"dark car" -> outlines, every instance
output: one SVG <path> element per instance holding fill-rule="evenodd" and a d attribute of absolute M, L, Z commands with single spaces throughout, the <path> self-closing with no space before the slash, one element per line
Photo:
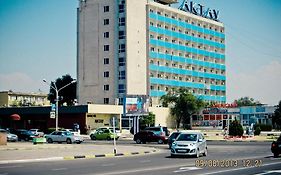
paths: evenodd
<path fill-rule="evenodd" d="M 21 140 L 23 140 L 28 141 L 33 139 L 35 136 L 32 132 L 24 129 L 19 129 L 15 131 L 15 133 L 18 137 L 19 142 Z"/>
<path fill-rule="evenodd" d="M 159 144 L 167 143 L 167 137 L 165 136 L 160 135 L 156 134 L 152 131 L 142 130 L 144 131 L 141 131 L 134 135 L 134 142 L 135 140 L 137 144 L 143 143 L 145 144 L 147 142 L 157 142 Z"/>
<path fill-rule="evenodd" d="M 169 136 L 168 141 L 169 148 L 171 148 L 172 143 L 174 142 L 180 133 L 181 132 L 176 131 L 178 132 L 174 132 Z"/>
<path fill-rule="evenodd" d="M 155 134 L 163 136 L 167 136 L 167 138 L 170 134 L 170 132 L 167 127 L 157 126 L 155 127 L 147 127 L 143 130 L 146 130 L 153 131 Z"/>
<path fill-rule="evenodd" d="M 275 158 L 276 158 L 280 155 L 278 154 L 281 154 L 281 134 L 278 139 L 276 140 L 278 141 L 273 141 L 271 146 L 271 150 Z"/>

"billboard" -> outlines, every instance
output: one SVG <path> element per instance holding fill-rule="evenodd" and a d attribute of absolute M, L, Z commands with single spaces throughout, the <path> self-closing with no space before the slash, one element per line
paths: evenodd
<path fill-rule="evenodd" d="M 149 98 L 146 98 L 148 97 L 143 95 L 141 96 L 126 96 L 125 103 L 125 111 L 126 115 L 147 115 L 148 113 L 149 102 Z"/>

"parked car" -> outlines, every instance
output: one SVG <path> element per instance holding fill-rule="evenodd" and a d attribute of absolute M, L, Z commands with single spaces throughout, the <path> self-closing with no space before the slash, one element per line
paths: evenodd
<path fill-rule="evenodd" d="M 38 129 L 30 129 L 29 131 L 33 133 L 33 134 L 37 136 L 42 137 L 44 136 L 44 132 L 42 130 Z"/>
<path fill-rule="evenodd" d="M 113 129 L 99 129 L 97 130 L 89 136 L 93 140 L 112 140 L 115 136 L 116 141 L 119 137 L 115 132 L 115 135 Z"/>
<path fill-rule="evenodd" d="M 75 131 L 72 129 L 62 129 L 59 131 L 68 131 L 72 133 L 72 134 L 76 136 L 79 135 L 80 135 L 80 131 Z"/>
<path fill-rule="evenodd" d="M 18 140 L 18 136 L 14 134 L 13 134 L 8 131 L 4 129 L 0 129 L 0 132 L 5 133 L 6 133 L 7 137 L 7 141 L 16 142 Z"/>
<path fill-rule="evenodd" d="M 17 129 L 15 132 L 15 133 L 18 137 L 19 142 L 20 141 L 23 140 L 27 141 L 31 140 L 35 137 L 36 137 L 31 131 L 23 129 Z"/>
<path fill-rule="evenodd" d="M 157 142 L 159 144 L 167 143 L 167 137 L 165 136 L 156 134 L 152 131 L 146 130 L 142 130 L 144 131 L 141 131 L 134 135 L 134 141 L 138 144 L 143 143 L 145 144 L 147 142 Z"/>
<path fill-rule="evenodd" d="M 169 136 L 168 141 L 169 149 L 170 149 L 172 144 L 176 139 L 180 133 L 181 132 L 178 131 L 174 132 Z"/>
<path fill-rule="evenodd" d="M 171 157 L 178 156 L 176 155 L 187 156 L 194 156 L 198 158 L 202 153 L 204 155 L 202 156 L 207 156 L 207 144 L 205 139 L 202 133 L 201 132 L 191 131 L 187 131 L 185 132 L 181 132 L 180 134 L 172 144 L 171 149 Z"/>
<path fill-rule="evenodd" d="M 148 127 L 144 128 L 144 130 L 148 130 L 152 131 L 156 134 L 158 135 L 167 136 L 167 138 L 170 134 L 170 132 L 167 127 L 157 126 L 155 127 Z"/>
<path fill-rule="evenodd" d="M 109 129 L 113 131 L 113 127 L 100 127 L 95 130 L 92 130 L 89 135 L 90 135 L 91 138 L 91 134 L 92 135 L 97 131 L 103 131 Z M 119 128 L 115 128 L 116 135 L 119 137 L 121 136 L 121 133 Z"/>
<path fill-rule="evenodd" d="M 281 134 L 277 140 L 272 142 L 271 146 L 271 150 L 275 158 L 276 158 L 280 155 L 278 154 L 281 154 Z"/>
<path fill-rule="evenodd" d="M 76 143 L 79 144 L 83 142 L 84 141 L 82 137 L 78 136 L 76 136 L 72 133 L 68 131 L 53 131 L 53 132 L 47 135 L 45 135 L 46 141 L 49 143 L 57 142 L 59 143 L 66 142 L 68 144 Z"/>

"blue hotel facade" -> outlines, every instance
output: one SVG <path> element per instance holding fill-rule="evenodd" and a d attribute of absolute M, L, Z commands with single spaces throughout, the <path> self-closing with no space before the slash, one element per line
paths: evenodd
<path fill-rule="evenodd" d="M 225 40 L 224 27 L 222 23 L 186 12 L 178 9 L 174 9 L 155 3 L 150 3 L 147 14 L 148 22 L 149 46 L 148 50 L 149 64 L 149 76 L 150 90 L 149 94 L 152 100 L 157 103 L 159 102 L 159 98 L 172 88 L 183 87 L 188 88 L 190 92 L 199 98 L 209 102 L 224 103 L 226 102 L 226 82 L 225 49 Z"/>

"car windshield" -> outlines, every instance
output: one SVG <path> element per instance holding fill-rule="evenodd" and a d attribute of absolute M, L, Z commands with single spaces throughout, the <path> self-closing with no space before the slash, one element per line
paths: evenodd
<path fill-rule="evenodd" d="M 177 139 L 177 141 L 197 141 L 197 134 L 180 134 Z"/>

